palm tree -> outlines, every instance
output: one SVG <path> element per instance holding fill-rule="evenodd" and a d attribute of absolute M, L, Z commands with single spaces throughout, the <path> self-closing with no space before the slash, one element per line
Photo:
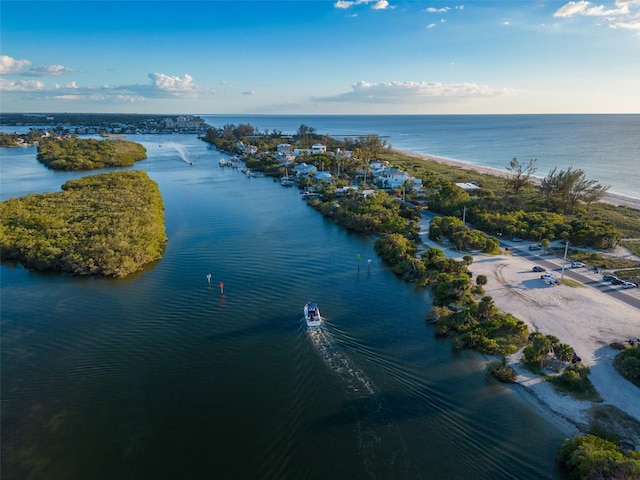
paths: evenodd
<path fill-rule="evenodd" d="M 571 346 L 567 344 L 560 343 L 553 347 L 554 354 L 556 358 L 564 362 L 568 362 L 572 359 L 574 354 L 574 350 Z"/>
<path fill-rule="evenodd" d="M 479 319 L 484 320 L 488 320 L 492 318 L 498 311 L 498 310 L 491 296 L 483 296 L 478 306 L 478 315 Z"/>

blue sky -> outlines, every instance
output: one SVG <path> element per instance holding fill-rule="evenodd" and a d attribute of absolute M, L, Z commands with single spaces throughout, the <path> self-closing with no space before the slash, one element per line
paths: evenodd
<path fill-rule="evenodd" d="M 453 114 L 504 113 L 640 113 L 640 0 L 548 1 L 535 0 L 407 1 L 396 0 L 272 1 L 44 1 L 0 1 L 0 112 L 97 112 L 259 114 Z"/>

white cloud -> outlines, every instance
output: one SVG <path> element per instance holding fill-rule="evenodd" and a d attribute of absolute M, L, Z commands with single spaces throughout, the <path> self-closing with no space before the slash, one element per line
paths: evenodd
<path fill-rule="evenodd" d="M 59 65 L 49 65 L 51 66 L 39 67 L 33 67 L 27 71 L 22 74 L 26 76 L 51 77 L 56 76 L 60 76 L 64 74 L 73 72 L 73 69 Z"/>
<path fill-rule="evenodd" d="M 351 7 L 354 3 L 353 1 L 349 1 L 339 0 L 334 3 L 334 7 L 336 8 L 343 9 L 347 9 Z"/>
<path fill-rule="evenodd" d="M 331 102 L 378 103 L 407 103 L 419 101 L 427 101 L 446 98 L 493 97 L 513 93 L 513 89 L 503 88 L 494 88 L 487 86 L 470 83 L 445 84 L 437 82 L 392 82 L 376 83 L 361 81 L 353 85 L 350 92 L 328 97 L 321 98 L 317 100 Z"/>
<path fill-rule="evenodd" d="M 584 0 L 578 1 L 571 1 L 561 7 L 554 13 L 554 17 L 566 18 L 578 15 L 585 16 L 616 16 L 629 14 L 629 5 L 639 2 L 630 1 L 615 3 L 619 7 L 615 9 L 608 9 L 603 5 L 594 6 L 591 2 Z"/>
<path fill-rule="evenodd" d="M 17 60 L 9 56 L 5 55 L 0 55 L 0 74 L 8 75 L 9 74 L 18 74 L 25 68 L 32 64 L 30 61 L 25 59 Z"/>
<path fill-rule="evenodd" d="M 429 7 L 424 10 L 424 11 L 428 13 L 444 13 L 450 10 L 450 7 L 437 8 L 433 7 Z"/>
<path fill-rule="evenodd" d="M 182 77 L 168 75 L 161 73 L 151 73 L 147 76 L 152 81 L 146 84 L 86 86 L 79 85 L 74 81 L 47 87 L 44 82 L 36 80 L 22 81 L 11 81 L 0 77 L 0 87 L 6 95 L 19 95 L 37 101 L 50 99 L 72 101 L 88 101 L 109 104 L 143 102 L 156 98 L 190 98 L 215 93 L 213 90 L 203 88 L 193 82 L 193 78 L 187 74 Z"/>
<path fill-rule="evenodd" d="M 19 75 L 26 76 L 47 77 L 60 76 L 66 73 L 71 73 L 73 69 L 60 65 L 55 65 L 36 67 L 32 67 L 28 70 L 24 70 L 31 65 L 30 61 L 26 59 L 17 60 L 12 57 L 3 54 L 0 58 L 0 74 L 9 75 Z"/>
<path fill-rule="evenodd" d="M 63 86 L 59 84 L 55 84 L 55 88 L 58 89 L 64 89 L 62 88 L 69 89 L 76 89 L 80 88 L 75 81 L 71 81 L 73 82 L 68 82 L 67 84 Z"/>
<path fill-rule="evenodd" d="M 254 90 L 249 90 L 251 91 L 246 91 L 242 92 L 242 95 L 246 95 L 253 96 L 257 94 L 258 93 Z"/>
<path fill-rule="evenodd" d="M 372 2 L 374 4 L 370 7 L 375 10 L 381 10 L 394 8 L 389 4 L 388 0 L 355 0 L 351 1 L 347 0 L 338 0 L 333 4 L 334 8 L 344 9 L 348 9 L 355 5 L 367 5 Z"/>
<path fill-rule="evenodd" d="M 176 76 L 172 76 L 161 73 L 151 73 L 147 75 L 152 81 L 155 88 L 160 91 L 168 93 L 171 96 L 178 96 L 182 97 L 195 96 L 200 87 L 193 83 L 193 78 L 186 73 L 183 78 Z"/>
<path fill-rule="evenodd" d="M 640 33 L 640 7 L 640 0 L 616 0 L 615 4 L 616 8 L 608 8 L 603 5 L 596 5 L 586 0 L 572 1 L 565 4 L 554 13 L 554 17 L 565 18 L 569 18 L 578 16 L 593 17 L 597 18 L 597 25 L 605 24 L 614 29 L 620 29 L 635 30 Z"/>
<path fill-rule="evenodd" d="M 430 23 L 432 24 L 427 25 L 426 29 L 427 27 L 427 29 L 431 29 L 436 27 L 436 24 L 434 23 Z"/>
<path fill-rule="evenodd" d="M 372 7 L 372 9 L 377 10 L 382 10 L 390 8 L 389 2 L 386 0 L 378 0 Z"/>
<path fill-rule="evenodd" d="M 26 81 L 16 81 L 0 78 L 0 90 L 7 92 L 30 92 L 43 90 L 45 86 L 43 82 L 34 80 Z"/>

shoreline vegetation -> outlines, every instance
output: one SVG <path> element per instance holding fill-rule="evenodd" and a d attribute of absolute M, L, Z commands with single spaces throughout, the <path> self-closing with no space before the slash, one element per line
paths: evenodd
<path fill-rule="evenodd" d="M 54 170 L 90 170 L 114 167 L 125 167 L 132 166 L 136 162 L 147 158 L 146 149 L 139 143 L 117 139 L 104 140 L 90 139 L 80 139 L 74 136 L 65 137 L 46 137 L 39 141 L 37 159 L 46 166 Z"/>
<path fill-rule="evenodd" d="M 251 125 L 227 125 L 222 128 L 208 130 L 204 140 L 223 152 L 242 157 L 246 167 L 276 177 L 283 176 L 295 165 L 310 164 L 318 171 L 330 171 L 331 181 L 315 181 L 308 175 L 297 176 L 297 186 L 309 193 L 307 203 L 348 230 L 376 236 L 375 250 L 399 277 L 420 287 L 430 286 L 434 299 L 434 307 L 425 320 L 435 324 L 435 335 L 452 337 L 454 348 L 467 348 L 501 358 L 488 364 L 488 374 L 509 384 L 518 378 L 513 359 L 522 354 L 522 365 L 540 379 L 547 379 L 559 393 L 594 404 L 602 400 L 588 377 L 591 368 L 582 364 L 574 348 L 552 335 L 529 329 L 526 323 L 509 313 L 502 313 L 491 296 L 485 295 L 486 275 L 477 275 L 474 286 L 468 267 L 475 259 L 468 253 L 459 260 L 447 257 L 442 249 L 435 247 L 422 248 L 419 231 L 421 213 L 424 208 L 439 215 L 429 221 L 429 238 L 441 244 L 450 243 L 459 253 L 483 251 L 485 256 L 500 252 L 500 238 L 525 239 L 546 250 L 553 241 L 580 246 L 571 254 L 590 251 L 595 264 L 608 262 L 598 251 L 614 249 L 625 238 L 640 238 L 640 212 L 631 198 L 626 205 L 607 193 L 608 187 L 588 179 L 580 169 L 553 170 L 543 179 L 534 178 L 535 160 L 521 165 L 515 157 L 503 173 L 441 159 L 395 151 L 374 135 L 340 141 L 316 134 L 313 128 L 302 124 L 295 136 L 285 138 L 304 151 L 293 160 L 283 154 L 278 160 L 274 154 L 284 140 L 278 132 L 256 132 Z M 584 435 L 567 440 L 556 458 L 570 478 L 584 478 L 585 473 L 610 478 L 634 478 L 640 474 L 640 454 L 627 449 L 640 445 L 640 422 L 611 406 L 614 412 L 608 422 L 586 424 L 567 418 Z M 414 180 L 391 188 L 371 171 L 372 165 L 381 163 L 409 173 Z M 632 261 L 633 268 L 624 270 L 630 280 L 639 281 L 640 262 Z M 309 148 L 319 141 L 333 154 L 310 154 Z M 470 183 L 478 188 L 476 195 L 470 195 L 458 183 Z M 620 418 L 624 418 L 632 427 L 619 430 Z M 634 356 L 624 364 L 635 372 Z M 635 438 L 628 443 L 628 434 L 635 431 Z M 598 425 L 597 432 L 607 440 L 592 434 Z M 586 459 L 576 464 L 577 455 Z"/>
<path fill-rule="evenodd" d="M 596 403 L 600 397 L 588 378 L 590 368 L 581 364 L 574 347 L 550 334 L 528 328 L 532 324 L 502 310 L 486 289 L 489 279 L 485 273 L 474 276 L 469 269 L 477 257 L 500 256 L 502 239 L 526 240 L 546 251 L 554 241 L 572 247 L 571 256 L 589 255 L 590 265 L 611 265 L 603 252 L 623 244 L 639 255 L 640 202 L 617 203 L 607 187 L 587 178 L 581 169 L 551 170 L 545 178 L 536 178 L 535 159 L 523 164 L 513 157 L 505 172 L 394 150 L 376 135 L 339 140 L 316 133 L 314 128 L 302 124 L 294 136 L 259 131 L 247 124 L 208 129 L 202 139 L 217 149 L 242 159 L 247 168 L 279 178 L 300 165 L 307 172 L 326 172 L 323 176 L 300 173 L 296 176 L 297 187 L 306 191 L 308 204 L 338 224 L 354 232 L 376 236 L 375 250 L 399 277 L 420 287 L 430 287 L 435 306 L 424 318 L 435 325 L 435 335 L 450 337 L 455 349 L 471 349 L 500 358 L 488 364 L 488 374 L 506 383 L 517 381 L 524 369 L 539 379 L 546 379 L 564 394 Z M 124 276 L 161 257 L 166 242 L 162 200 L 156 184 L 136 171 L 85 177 L 65 184 L 59 194 L 31 195 L 1 203 L 0 251 L 4 260 L 13 259 L 31 268 L 53 268 L 78 274 Z M 587 436 L 566 441 L 557 459 L 571 478 L 582 478 L 574 457 L 581 454 L 588 459 L 590 475 L 614 471 L 621 475 L 640 475 L 640 455 L 623 449 L 628 432 L 638 432 L 629 445 L 640 446 L 640 423 L 632 417 L 622 436 L 615 420 L 601 423 L 597 432 L 615 442 L 613 448 Z M 640 278 L 640 262 L 633 260 L 615 272 L 620 278 L 637 283 Z M 618 362 L 631 377 L 638 377 L 637 356 L 627 354 Z M 420 233 L 426 211 L 430 212 L 428 236 L 432 246 L 425 246 Z M 583 434 L 594 433 L 596 423 L 573 422 Z M 100 211 L 118 212 L 112 223 L 102 225 Z M 105 240 L 111 237 L 132 251 L 121 252 Z M 454 259 L 435 245 L 450 245 L 458 255 Z M 64 155 L 54 149 L 50 165 Z M 614 408 L 616 420 L 625 413 Z M 139 205 L 133 202 L 132 196 L 144 199 Z M 94 165 L 103 165 L 100 152 Z M 125 184 L 124 193 L 112 193 Z M 326 150 L 313 150 L 321 142 Z M 101 142 L 100 147 L 115 142 L 111 140 Z M 459 184 L 472 185 L 469 192 Z M 302 149 L 295 157 L 292 148 Z M 623 345 L 625 352 L 634 347 Z"/>
<path fill-rule="evenodd" d="M 146 265 L 161 258 L 167 241 L 164 220 L 164 206 L 158 186 L 144 171 L 125 171 L 86 176 L 76 180 L 70 180 L 63 185 L 61 192 L 28 195 L 20 198 L 13 198 L 0 203 L 0 252 L 3 262 L 19 262 L 30 269 L 60 271 L 82 276 L 124 277 L 140 270 Z"/>

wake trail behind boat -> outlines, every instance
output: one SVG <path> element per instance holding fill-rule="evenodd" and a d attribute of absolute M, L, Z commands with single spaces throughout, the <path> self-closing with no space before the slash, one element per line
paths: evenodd
<path fill-rule="evenodd" d="M 188 156 L 186 150 L 183 145 L 177 143 L 171 142 L 164 144 L 167 146 L 177 151 L 182 161 L 191 165 L 195 164 L 194 163 L 188 159 Z"/>
<path fill-rule="evenodd" d="M 369 478 L 407 478 L 405 474 L 410 473 L 411 478 L 419 478 L 418 472 L 414 471 L 406 455 L 406 446 L 396 423 L 393 419 L 389 410 L 384 404 L 382 398 L 373 383 L 362 369 L 357 366 L 340 346 L 338 341 L 325 326 L 318 328 L 311 328 L 306 331 L 311 342 L 325 364 L 342 381 L 347 393 L 348 406 L 351 410 L 356 425 L 358 441 L 358 449 Z"/>
<path fill-rule="evenodd" d="M 313 345 L 320 355 L 325 364 L 329 367 L 331 371 L 341 378 L 348 392 L 358 397 L 374 395 L 376 393 L 372 383 L 367 377 L 363 370 L 359 369 L 352 361 L 345 352 L 340 349 L 336 340 L 326 328 L 313 328 L 307 330 L 310 339 Z"/>

